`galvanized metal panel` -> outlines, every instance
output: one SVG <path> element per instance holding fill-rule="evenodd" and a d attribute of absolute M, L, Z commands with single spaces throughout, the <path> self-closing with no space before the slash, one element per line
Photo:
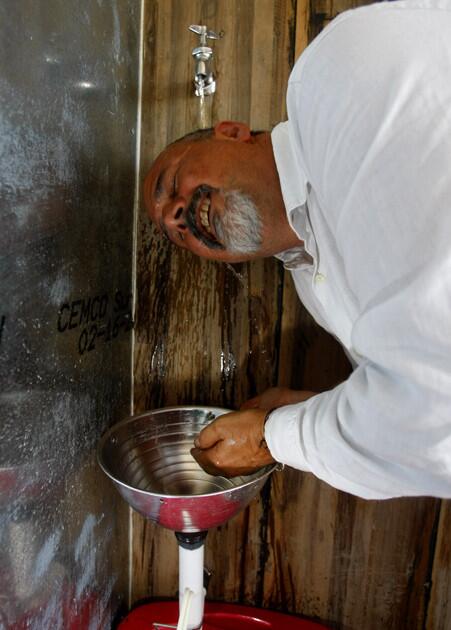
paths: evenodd
<path fill-rule="evenodd" d="M 107 1 L 12 0 L 0 3 L 0 196 L 2 224 L 0 232 L 0 379 L 0 627 L 55 628 L 107 628 L 124 594 L 127 577 L 127 511 L 95 462 L 95 446 L 104 429 L 129 411 L 131 361 L 133 220 L 140 5 L 136 0 Z"/>

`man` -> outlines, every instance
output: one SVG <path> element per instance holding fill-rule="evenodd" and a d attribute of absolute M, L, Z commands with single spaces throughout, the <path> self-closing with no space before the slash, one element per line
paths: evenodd
<path fill-rule="evenodd" d="M 246 473 L 275 460 L 314 474 L 335 487 L 369 499 L 409 495 L 451 496 L 451 2 L 423 1 L 380 3 L 344 13 L 319 35 L 301 56 L 290 78 L 287 97 L 288 121 L 277 126 L 272 133 L 252 133 L 243 123 L 221 122 L 210 132 L 195 134 L 170 145 L 155 161 L 145 181 L 145 199 L 152 220 L 173 243 L 205 258 L 234 262 L 276 255 L 291 272 L 300 298 L 319 323 L 340 340 L 355 368 L 349 379 L 332 390 L 317 395 L 275 388 L 246 403 L 241 410 L 217 419 L 199 435 L 192 453 L 205 469 L 230 475 Z"/>

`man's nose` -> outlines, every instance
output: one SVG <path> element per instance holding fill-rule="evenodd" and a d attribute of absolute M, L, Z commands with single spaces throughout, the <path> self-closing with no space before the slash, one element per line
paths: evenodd
<path fill-rule="evenodd" d="M 168 231 L 176 231 L 180 233 L 186 230 L 185 213 L 185 204 L 183 199 L 179 198 L 168 203 L 163 213 L 163 217 L 164 223 Z"/>

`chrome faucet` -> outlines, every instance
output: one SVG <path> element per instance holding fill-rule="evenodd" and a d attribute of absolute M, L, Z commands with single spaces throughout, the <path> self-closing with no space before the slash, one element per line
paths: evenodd
<path fill-rule="evenodd" d="M 223 33 L 218 34 L 213 31 L 207 29 L 206 25 L 190 25 L 189 30 L 198 35 L 200 39 L 200 45 L 196 47 L 192 50 L 192 55 L 195 60 L 194 87 L 196 96 L 204 96 L 213 94 L 216 89 L 216 82 L 213 70 L 213 49 L 207 45 L 207 39 L 220 39 L 223 35 Z"/>

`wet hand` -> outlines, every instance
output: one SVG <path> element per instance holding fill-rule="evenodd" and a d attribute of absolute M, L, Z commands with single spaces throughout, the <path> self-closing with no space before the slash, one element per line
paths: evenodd
<path fill-rule="evenodd" d="M 241 406 L 241 410 L 256 408 L 269 410 L 286 405 L 293 404 L 304 401 L 315 395 L 315 392 L 304 390 L 294 390 L 284 387 L 275 387 L 266 390 L 261 394 L 247 401 Z"/>
<path fill-rule="evenodd" d="M 269 451 L 264 440 L 264 423 L 267 411 L 260 409 L 252 409 L 248 410 L 230 413 L 221 416 L 203 429 L 195 441 L 195 447 L 190 452 L 203 469 L 210 474 L 230 477 L 250 474 L 264 466 L 275 462 Z"/>

